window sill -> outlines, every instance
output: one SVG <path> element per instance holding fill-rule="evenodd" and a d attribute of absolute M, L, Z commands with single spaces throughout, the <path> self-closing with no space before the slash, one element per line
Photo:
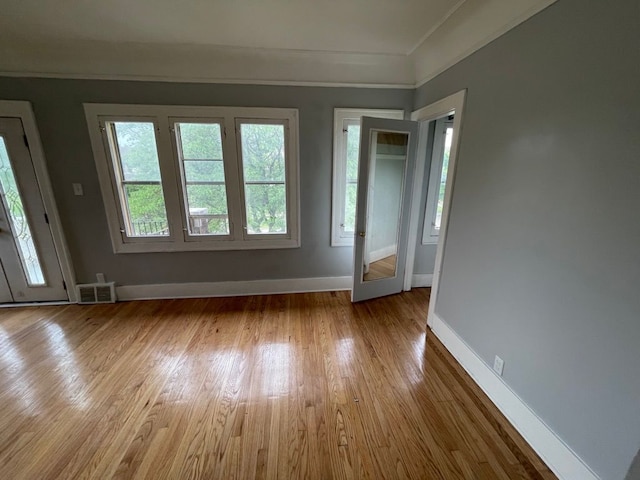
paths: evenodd
<path fill-rule="evenodd" d="M 298 239 L 279 239 L 277 240 L 251 240 L 239 242 L 229 241 L 200 241 L 180 242 L 162 241 L 146 243 L 139 242 L 135 243 L 125 243 L 113 245 L 114 253 L 118 254 L 141 253 L 158 253 L 202 251 L 233 251 L 277 249 L 285 249 L 300 248 L 300 243 Z"/>

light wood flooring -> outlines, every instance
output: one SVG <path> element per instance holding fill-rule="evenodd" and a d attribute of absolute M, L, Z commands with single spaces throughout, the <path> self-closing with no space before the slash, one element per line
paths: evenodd
<path fill-rule="evenodd" d="M 363 277 L 364 281 L 369 281 L 377 279 L 395 277 L 397 259 L 396 255 L 392 255 L 371 263 L 370 263 L 369 267 L 369 271 L 365 273 Z"/>
<path fill-rule="evenodd" d="M 429 289 L 417 290 L 352 306 L 348 292 L 185 300 L 131 302 L 112 305 L 16 308 L 0 310 L 0 479 L 249 479 L 258 478 L 305 479 L 550 479 L 555 478 L 431 333 L 424 332 Z"/>

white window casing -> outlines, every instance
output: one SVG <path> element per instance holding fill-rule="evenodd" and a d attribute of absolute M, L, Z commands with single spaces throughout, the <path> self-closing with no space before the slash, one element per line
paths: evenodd
<path fill-rule="evenodd" d="M 347 194 L 348 185 L 357 185 L 357 176 L 353 178 L 347 178 L 347 150 L 349 127 L 359 126 L 362 116 L 403 120 L 404 116 L 404 110 L 369 109 L 337 108 L 334 111 L 333 176 L 332 197 L 331 240 L 331 246 L 352 246 L 354 242 L 354 231 L 347 227 L 354 222 L 346 218 Z M 357 139 L 352 139 L 359 146 L 359 135 Z"/>
<path fill-rule="evenodd" d="M 86 116 L 114 252 L 121 253 L 296 248 L 300 246 L 299 203 L 300 205 L 298 113 L 297 109 L 273 108 L 175 106 L 99 104 L 84 104 Z M 280 190 L 285 189 L 283 205 L 271 218 L 277 218 L 278 232 L 261 229 L 259 233 L 248 234 L 243 173 L 241 128 L 243 124 L 258 125 L 275 125 L 283 144 L 277 144 L 277 161 L 284 164 L 282 177 L 258 182 Z M 127 180 L 121 170 L 120 150 L 114 148 L 114 131 L 119 122 L 147 122 L 153 124 L 161 180 Z M 133 225 L 125 191 L 131 185 L 141 188 L 157 185 L 161 185 L 166 213 L 166 225 L 150 227 L 143 232 Z M 183 131 L 188 127 L 195 131 L 210 129 L 219 133 L 222 158 L 186 158 L 182 139 Z M 210 212 L 199 205 L 190 204 L 190 188 L 217 191 L 219 196 L 226 194 L 226 213 L 223 202 L 218 202 L 218 211 Z M 208 178 L 204 172 L 216 170 L 217 178 Z M 211 221 L 217 230 L 209 231 Z M 161 199 L 155 192 L 154 201 Z"/>

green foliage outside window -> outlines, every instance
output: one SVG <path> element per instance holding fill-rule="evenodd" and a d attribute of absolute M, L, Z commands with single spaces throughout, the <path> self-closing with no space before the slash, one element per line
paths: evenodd
<path fill-rule="evenodd" d="M 259 124 L 241 124 L 242 155 L 245 186 L 245 199 L 247 215 L 247 229 L 250 234 L 265 233 L 282 233 L 286 232 L 285 144 L 284 137 L 284 129 L 283 125 Z"/>
<path fill-rule="evenodd" d="M 241 124 L 241 134 L 247 229 L 249 233 L 286 233 L 285 134 L 282 124 Z M 162 186 L 153 122 L 114 122 L 115 134 L 121 164 L 127 208 L 134 235 L 168 235 L 167 215 Z M 219 125 L 211 123 L 181 123 L 177 125 L 179 144 L 181 150 L 188 208 L 194 218 L 201 217 L 207 222 L 206 234 L 229 234 L 227 197 L 222 145 L 222 133 Z M 213 215 L 220 218 L 206 218 Z"/>
<path fill-rule="evenodd" d="M 145 122 L 116 122 L 114 125 L 123 178 L 124 182 L 159 182 L 155 184 L 140 184 L 132 183 L 126 184 L 124 188 L 132 232 L 128 232 L 134 236 L 147 235 L 168 235 L 167 217 L 162 187 L 160 183 L 160 171 L 153 123 Z"/>

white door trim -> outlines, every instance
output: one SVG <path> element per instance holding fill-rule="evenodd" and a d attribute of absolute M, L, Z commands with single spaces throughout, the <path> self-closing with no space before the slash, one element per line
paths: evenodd
<path fill-rule="evenodd" d="M 437 245 L 437 252 L 435 261 L 427 321 L 427 325 L 431 326 L 437 300 L 440 274 L 443 258 L 448 225 L 449 213 L 453 190 L 461 129 L 465 103 L 466 93 L 465 89 L 415 111 L 411 115 L 411 119 L 420 122 L 420 142 L 417 155 L 409 231 L 409 238 L 415 240 L 418 235 L 418 227 L 421 214 L 419 210 L 420 202 L 424 180 L 424 171 L 427 153 L 426 148 L 426 129 L 429 121 L 448 115 L 455 111 L 453 126 L 453 136 L 449 160 L 449 164 L 439 238 Z M 413 277 L 413 270 L 415 258 L 416 243 L 414 240 L 409 246 L 407 254 L 407 262 L 405 273 L 404 289 L 410 291 Z"/>
<path fill-rule="evenodd" d="M 12 117 L 21 119 L 29 147 L 34 168 L 44 206 L 47 213 L 53 240 L 64 280 L 67 287 L 67 293 L 70 302 L 75 303 L 76 299 L 75 287 L 76 283 L 70 255 L 62 227 L 46 165 L 45 157 L 31 104 L 27 101 L 12 101 L 0 100 L 0 117 Z"/>

